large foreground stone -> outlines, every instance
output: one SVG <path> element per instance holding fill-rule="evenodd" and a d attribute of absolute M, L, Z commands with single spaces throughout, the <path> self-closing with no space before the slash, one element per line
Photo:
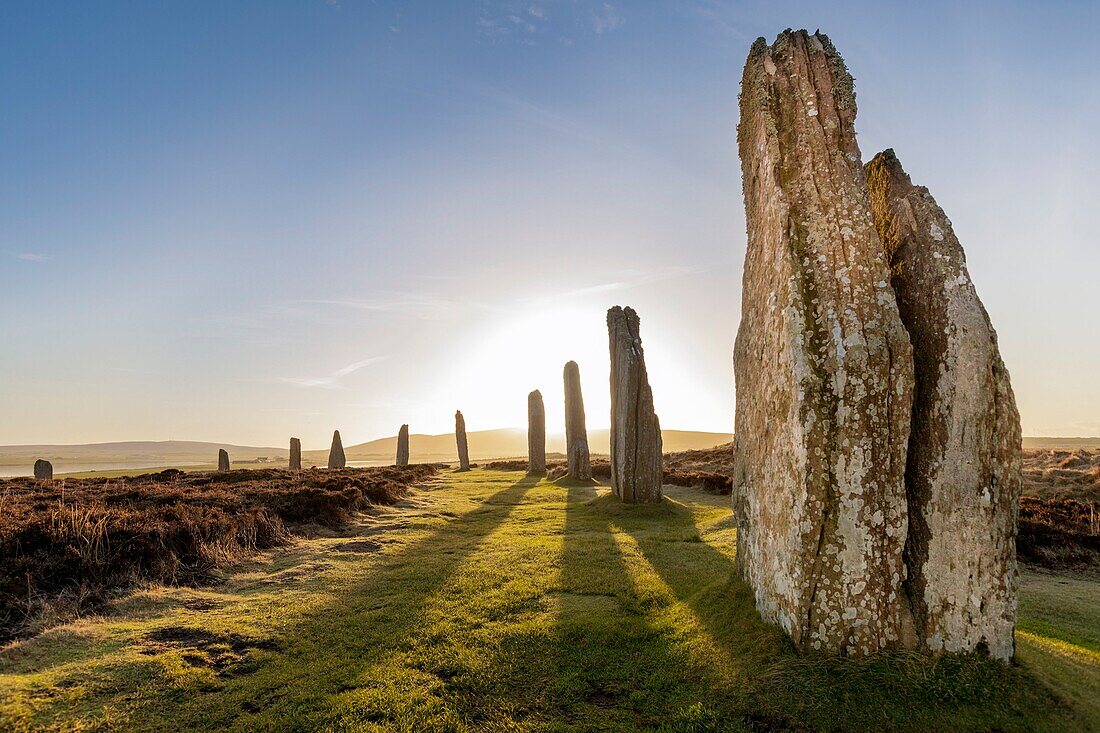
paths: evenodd
<path fill-rule="evenodd" d="M 346 458 L 339 431 L 335 430 L 333 435 L 327 466 L 330 469 L 341 469 L 346 467 Z"/>
<path fill-rule="evenodd" d="M 292 470 L 301 470 L 301 444 L 299 438 L 291 437 L 290 442 L 289 469 Z"/>
<path fill-rule="evenodd" d="M 218 472 L 226 472 L 230 471 L 230 461 L 228 453 L 225 449 L 219 449 L 218 456 Z"/>
<path fill-rule="evenodd" d="M 738 568 L 753 589 L 760 614 L 784 627 L 798 648 L 857 656 L 912 643 L 911 620 L 900 584 L 904 576 L 903 551 L 907 528 L 904 475 L 913 387 L 912 353 L 889 282 L 882 244 L 874 228 L 854 126 L 856 111 L 852 79 L 837 51 L 825 35 L 785 31 L 770 48 L 762 38 L 753 45 L 743 73 L 739 135 L 748 235 L 742 294 L 742 318 L 734 351 L 737 394 L 734 500 L 738 529 Z"/>
<path fill-rule="evenodd" d="M 659 422 L 654 410 L 652 393 L 648 380 L 639 330 L 639 318 L 633 309 L 615 306 L 607 312 L 611 365 L 611 482 L 616 495 L 626 503 L 660 502 L 662 496 L 662 438 Z"/>
<path fill-rule="evenodd" d="M 460 411 L 456 411 L 455 417 L 457 450 L 459 459 L 459 470 L 465 471 L 470 469 L 469 452 L 464 417 Z"/>
<path fill-rule="evenodd" d="M 53 478 L 53 467 L 50 461 L 42 459 L 37 459 L 34 464 L 33 471 L 34 478 L 41 480 L 49 480 Z"/>
<path fill-rule="evenodd" d="M 397 466 L 407 466 L 409 463 L 409 426 L 405 423 L 399 430 L 397 441 L 396 460 L 395 462 Z"/>
<path fill-rule="evenodd" d="M 568 477 L 577 481 L 586 481 L 592 479 L 591 461 L 586 429 L 586 419 L 579 375 L 579 367 L 575 361 L 569 361 L 565 366 L 563 371 L 567 462 Z"/>
<path fill-rule="evenodd" d="M 996 333 L 969 277 L 964 253 L 948 218 L 925 187 L 914 186 L 891 149 L 868 162 L 866 169 L 874 221 L 890 260 L 894 293 L 913 347 L 916 381 L 906 480 L 909 514 L 906 591 L 914 611 L 917 635 L 924 647 L 933 651 L 970 651 L 984 645 L 994 657 L 1009 659 L 1014 652 L 1017 585 L 1015 521 L 1021 484 L 1021 428 L 1010 380 L 999 353 Z"/>
<path fill-rule="evenodd" d="M 539 389 L 529 393 L 528 400 L 529 426 L 528 432 L 529 452 L 528 474 L 541 474 L 546 472 L 545 425 L 545 411 L 543 398 Z"/>

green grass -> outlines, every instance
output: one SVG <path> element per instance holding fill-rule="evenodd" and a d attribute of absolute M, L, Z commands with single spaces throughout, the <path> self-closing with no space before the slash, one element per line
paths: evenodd
<path fill-rule="evenodd" d="M 866 662 L 795 656 L 783 634 L 758 619 L 748 587 L 733 578 L 734 532 L 726 499 L 674 487 L 660 507 L 623 506 L 602 487 L 557 485 L 515 473 L 446 473 L 442 482 L 352 528 L 364 537 L 317 537 L 257 560 L 216 589 L 153 588 L 121 600 L 107 617 L 70 624 L 0 652 L 0 727 L 12 730 L 185 729 L 380 731 L 661 731 L 665 733 L 760 730 L 1100 730 L 1095 703 L 1099 672 L 1097 584 L 1080 578 L 1069 588 L 1053 579 L 1027 576 L 1021 607 L 1021 666 L 1011 667 L 973 656 L 888 655 Z M 335 548 L 366 539 L 372 552 L 348 553 Z"/>

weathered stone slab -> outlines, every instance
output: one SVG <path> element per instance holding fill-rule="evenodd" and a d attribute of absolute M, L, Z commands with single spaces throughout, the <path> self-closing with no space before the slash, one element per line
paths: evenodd
<path fill-rule="evenodd" d="M 36 459 L 33 469 L 34 478 L 41 480 L 51 480 L 53 477 L 53 467 L 50 461 L 42 459 Z"/>
<path fill-rule="evenodd" d="M 397 441 L 396 462 L 396 466 L 407 466 L 409 463 L 409 426 L 405 424 L 400 427 Z"/>
<path fill-rule="evenodd" d="M 346 458 L 339 431 L 335 430 L 333 435 L 327 466 L 330 469 L 341 469 L 346 467 Z"/>
<path fill-rule="evenodd" d="M 292 437 L 290 441 L 289 470 L 301 470 L 301 444 L 299 438 Z"/>
<path fill-rule="evenodd" d="M 1021 428 L 1010 379 L 999 353 L 996 333 L 969 277 L 964 252 L 947 217 L 926 188 L 914 186 L 892 150 L 886 150 L 866 165 L 874 222 L 890 260 L 892 286 L 913 347 L 916 381 L 906 478 L 909 520 L 906 560 L 909 576 L 904 586 L 914 612 L 917 635 L 924 648 L 933 651 L 970 651 L 984 646 L 995 657 L 1008 660 L 1013 655 L 1017 589 L 1015 522 L 1021 486 Z"/>
<path fill-rule="evenodd" d="M 648 381 L 639 329 L 639 318 L 633 309 L 615 306 L 607 312 L 611 365 L 611 482 L 616 495 L 625 502 L 634 503 L 660 502 L 662 497 L 663 456 L 660 425 L 654 410 L 652 392 Z"/>
<path fill-rule="evenodd" d="M 460 411 L 456 411 L 455 417 L 456 427 L 456 437 L 457 449 L 459 460 L 459 470 L 470 470 L 469 452 L 464 417 Z"/>
<path fill-rule="evenodd" d="M 753 588 L 761 615 L 785 628 L 798 648 L 857 656 L 913 643 L 911 619 L 901 587 L 907 520 L 904 475 L 913 387 L 912 353 L 890 285 L 882 244 L 874 228 L 854 126 L 856 110 L 852 78 L 827 36 L 787 30 L 770 46 L 761 38 L 752 47 L 743 73 L 739 135 L 748 235 L 740 325 L 735 350 L 737 396 L 734 495 L 740 572 Z"/>
<path fill-rule="evenodd" d="M 545 427 L 545 409 L 542 395 L 540 391 L 536 390 L 528 394 L 528 412 L 529 422 L 528 435 L 529 451 L 528 474 L 542 474 L 546 472 Z"/>
<path fill-rule="evenodd" d="M 218 456 L 218 472 L 226 472 L 230 471 L 230 461 L 228 453 L 225 449 L 219 449 Z"/>
<path fill-rule="evenodd" d="M 564 368 L 563 376 L 565 397 L 565 421 L 568 478 L 578 481 L 584 481 L 592 479 L 591 461 L 586 429 L 586 419 L 578 366 L 575 361 L 569 361 Z"/>

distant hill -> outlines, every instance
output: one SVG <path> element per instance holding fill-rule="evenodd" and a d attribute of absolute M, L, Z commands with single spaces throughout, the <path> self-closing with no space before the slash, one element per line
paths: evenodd
<path fill-rule="evenodd" d="M 1023 437 L 1023 446 L 1024 450 L 1073 450 L 1080 449 L 1095 450 L 1100 449 L 1100 437 Z"/>
<path fill-rule="evenodd" d="M 40 458 L 51 461 L 58 473 L 78 471 L 208 464 L 216 463 L 218 449 L 227 449 L 234 461 L 252 462 L 265 457 L 271 462 L 282 462 L 288 459 L 288 448 L 259 447 L 199 441 L 129 441 L 107 443 L 72 445 L 28 445 L 0 446 L 0 476 L 28 472 L 34 461 Z"/>
<path fill-rule="evenodd" d="M 128 441 L 107 443 L 72 445 L 24 445 L 0 446 L 0 476 L 28 474 L 35 459 L 42 458 L 52 461 L 58 473 L 98 470 L 119 470 L 173 466 L 202 466 L 215 464 L 218 449 L 227 449 L 235 465 L 255 464 L 260 458 L 279 465 L 288 459 L 288 447 L 262 447 L 199 441 Z M 498 429 L 468 433 L 472 460 L 526 456 L 526 432 L 520 429 Z M 438 435 L 410 435 L 411 458 L 413 462 L 449 462 L 457 459 L 453 433 Z M 665 452 L 674 452 L 709 448 L 731 441 L 732 434 L 691 431 L 663 430 Z M 348 460 L 370 464 L 391 464 L 396 450 L 396 437 L 388 437 L 345 448 Z M 1100 438 L 1067 438 L 1025 437 L 1022 442 L 1027 450 L 1056 449 L 1100 449 Z M 609 429 L 589 431 L 590 448 L 594 454 L 609 454 Z M 324 465 L 328 457 L 326 450 L 304 451 L 303 459 L 306 464 Z M 564 435 L 550 435 L 546 449 L 551 453 L 564 453 Z"/>
<path fill-rule="evenodd" d="M 471 459 L 475 461 L 506 457 L 525 456 L 527 452 L 527 437 L 525 429 L 497 429 L 482 431 L 472 431 L 467 434 Z M 410 434 L 410 456 L 412 462 L 446 462 L 456 460 L 455 436 L 451 433 L 439 435 Z M 666 452 L 709 448 L 731 441 L 732 434 L 673 430 L 664 430 L 662 433 Z M 344 448 L 347 460 L 377 463 L 392 463 L 396 450 L 396 437 L 388 437 Z M 589 431 L 590 450 L 597 454 L 607 454 L 610 450 L 610 431 L 605 429 Z M 565 453 L 565 440 L 563 435 L 549 435 L 547 441 L 547 453 Z M 327 450 L 303 451 L 303 461 L 323 464 L 327 459 Z"/>

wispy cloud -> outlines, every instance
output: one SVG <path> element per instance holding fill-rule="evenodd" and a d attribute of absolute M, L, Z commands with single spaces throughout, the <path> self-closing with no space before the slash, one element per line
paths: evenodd
<path fill-rule="evenodd" d="M 494 39 L 512 37 L 523 42 L 531 42 L 533 37 L 541 33 L 546 28 L 547 14 L 543 6 L 512 0 L 481 0 L 478 11 L 478 30 L 482 35 Z"/>
<path fill-rule="evenodd" d="M 369 357 L 336 370 L 328 375 L 319 377 L 279 377 L 278 381 L 300 387 L 307 388 L 328 388 L 333 389 L 342 388 L 338 381 L 366 367 L 390 358 L 389 355 Z"/>
<path fill-rule="evenodd" d="M 312 299 L 288 301 L 285 306 L 327 306 L 382 313 L 394 313 L 424 320 L 443 320 L 453 317 L 469 305 L 452 300 L 425 295 L 393 294 L 392 296 L 371 300 L 350 298 Z"/>
<path fill-rule="evenodd" d="M 707 26 L 730 38 L 751 43 L 754 39 L 752 36 L 743 32 L 728 19 L 736 7 L 722 0 L 698 0 L 693 6 L 696 13 L 705 21 Z"/>
<path fill-rule="evenodd" d="M 495 41 L 506 39 L 527 45 L 533 45 L 543 38 L 548 37 L 567 45 L 573 45 L 573 39 L 569 37 L 570 32 L 581 28 L 600 36 L 622 27 L 627 22 L 618 7 L 609 2 L 592 2 L 588 0 L 573 0 L 569 2 L 531 2 L 527 0 L 479 0 L 477 26 L 480 34 Z M 553 24 L 550 9 L 554 11 Z"/>
<path fill-rule="evenodd" d="M 52 259 L 51 255 L 40 253 L 6 251 L 6 254 L 20 260 L 30 262 L 43 262 Z"/>
<path fill-rule="evenodd" d="M 605 2 L 599 7 L 591 12 L 591 17 L 594 31 L 597 35 L 616 30 L 622 27 L 626 22 L 625 18 L 616 7 L 611 4 Z"/>
<path fill-rule="evenodd" d="M 713 267 L 691 266 L 677 266 L 650 271 L 629 270 L 616 273 L 622 276 L 618 279 L 529 299 L 523 299 L 522 303 L 542 302 L 581 298 L 593 295 L 630 289 L 686 276 L 698 274 L 709 271 Z"/>

